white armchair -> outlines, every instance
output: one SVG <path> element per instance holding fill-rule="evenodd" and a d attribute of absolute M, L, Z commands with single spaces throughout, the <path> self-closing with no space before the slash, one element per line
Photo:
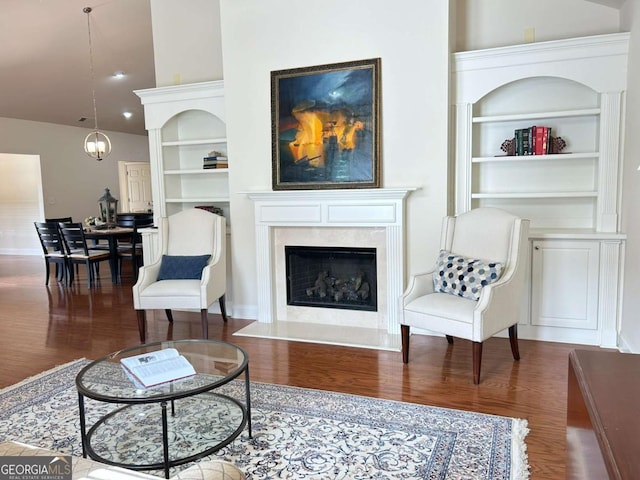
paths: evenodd
<path fill-rule="evenodd" d="M 517 329 L 525 283 L 525 258 L 527 246 L 529 221 L 495 208 L 478 208 L 455 217 L 446 217 L 443 222 L 440 261 L 432 271 L 414 276 L 401 299 L 401 330 L 403 363 L 408 363 L 409 351 L 410 327 L 414 327 L 445 334 L 449 344 L 453 343 L 453 336 L 473 341 L 473 384 L 479 384 L 483 342 L 497 333 L 508 328 L 512 353 L 515 360 L 519 360 Z M 477 259 L 481 262 L 469 263 L 464 260 Z M 490 271 L 496 273 L 496 279 L 490 279 Z M 434 272 L 438 277 L 438 283 L 434 287 Z M 486 285 L 478 285 L 483 278 Z"/>
<path fill-rule="evenodd" d="M 226 235 L 225 218 L 201 209 L 192 208 L 159 220 L 160 245 L 161 255 L 154 263 L 140 267 L 138 280 L 133 287 L 133 295 L 134 307 L 137 311 L 140 339 L 143 344 L 146 340 L 146 320 L 145 309 L 164 309 L 169 322 L 173 322 L 171 309 L 197 309 L 201 310 L 202 338 L 208 338 L 208 307 L 218 299 L 223 319 L 227 321 L 225 305 L 226 277 L 226 253 L 225 249 Z M 182 271 L 182 266 L 198 256 L 205 256 L 205 264 L 200 275 L 193 275 Z M 167 276 L 167 267 L 170 262 L 176 268 Z M 158 280 L 161 269 L 166 279 Z M 211 256 L 206 261 L 206 254 Z"/>

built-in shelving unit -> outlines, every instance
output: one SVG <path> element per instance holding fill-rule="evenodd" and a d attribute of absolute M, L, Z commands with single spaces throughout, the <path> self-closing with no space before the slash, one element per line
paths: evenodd
<path fill-rule="evenodd" d="M 621 33 L 456 53 L 453 58 L 453 76 L 455 96 L 455 212 L 462 213 L 477 207 L 498 207 L 530 220 L 530 294 L 523 309 L 521 333 L 523 337 L 611 346 L 617 345 L 618 297 L 624 236 L 619 230 L 620 145 L 623 132 L 623 113 L 629 34 Z M 507 155 L 501 147 L 515 136 L 515 130 L 534 126 L 550 127 L 552 136 L 561 138 L 567 143 L 560 153 L 537 155 Z"/>
<path fill-rule="evenodd" d="M 184 209 L 200 205 L 213 206 L 223 209 L 226 219 L 230 217 L 228 181 L 229 168 L 203 169 L 203 159 L 213 151 L 218 151 L 226 156 L 227 150 L 223 82 L 217 81 L 136 91 L 145 107 L 145 120 L 149 134 L 154 204 L 154 212 L 159 216 L 167 216 Z"/>
<path fill-rule="evenodd" d="M 154 212 L 157 221 L 159 217 L 167 217 L 180 211 L 198 206 L 220 207 L 227 221 L 227 236 L 230 236 L 230 198 L 228 182 L 230 168 L 204 169 L 204 159 L 214 151 L 227 155 L 224 92 L 223 81 L 206 82 L 149 89 L 135 91 L 144 106 L 146 127 L 148 131 Z M 159 256 L 159 250 L 157 230 L 143 231 L 144 262 L 149 264 Z M 231 287 L 231 267 L 230 242 L 227 237 L 226 247 L 227 255 L 227 287 Z M 232 314 L 232 295 L 228 289 L 226 296 L 228 314 Z M 211 311 L 217 311 L 217 306 L 213 306 Z"/>

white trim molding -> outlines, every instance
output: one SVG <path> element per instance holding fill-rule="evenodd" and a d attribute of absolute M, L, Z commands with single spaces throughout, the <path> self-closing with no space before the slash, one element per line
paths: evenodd
<path fill-rule="evenodd" d="M 386 237 L 385 260 L 387 266 L 384 290 L 386 294 L 385 310 L 387 332 L 391 334 L 399 334 L 399 322 L 398 299 L 402 293 L 404 274 L 405 198 L 416 188 L 383 188 L 381 189 L 365 189 L 246 192 L 247 196 L 254 202 L 255 212 L 257 275 L 258 322 L 271 323 L 277 320 L 275 290 L 274 239 L 273 230 L 280 227 L 363 228 L 384 228 Z"/>

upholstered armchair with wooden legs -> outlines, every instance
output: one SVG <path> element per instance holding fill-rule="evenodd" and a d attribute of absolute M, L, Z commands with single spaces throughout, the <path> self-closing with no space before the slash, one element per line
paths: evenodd
<path fill-rule="evenodd" d="M 201 311 L 202 337 L 208 339 L 208 307 L 218 299 L 224 322 L 227 320 L 224 298 L 226 287 L 226 227 L 224 218 L 204 210 L 192 208 L 164 218 L 160 218 L 159 224 L 160 246 L 161 255 L 151 264 L 140 267 L 138 280 L 133 287 L 133 295 L 134 307 L 137 311 L 140 339 L 143 344 L 146 340 L 146 321 L 145 310 L 156 309 L 164 309 L 169 322 L 173 322 L 172 309 L 197 310 Z"/>
<path fill-rule="evenodd" d="M 403 362 L 408 364 L 410 332 L 411 327 L 445 334 L 448 342 L 453 344 L 453 337 L 465 338 L 472 341 L 473 357 L 473 384 L 480 383 L 480 376 L 483 341 L 508 328 L 512 353 L 515 360 L 519 360 L 517 328 L 525 285 L 525 276 L 529 221 L 497 208 L 478 208 L 454 217 L 445 217 L 441 237 L 441 250 L 435 267 L 432 271 L 414 276 L 401 299 L 401 329 Z"/>

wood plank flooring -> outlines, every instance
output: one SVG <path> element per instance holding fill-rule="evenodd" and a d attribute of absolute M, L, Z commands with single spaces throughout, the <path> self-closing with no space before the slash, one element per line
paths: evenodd
<path fill-rule="evenodd" d="M 575 348 L 591 348 L 577 345 L 520 340 L 521 362 L 513 362 L 508 339 L 492 338 L 484 346 L 481 385 L 472 384 L 471 347 L 469 342 L 457 339 L 452 347 L 441 337 L 412 336 L 410 362 L 404 366 L 399 352 L 393 352 L 233 336 L 233 332 L 252 322 L 232 317 L 225 326 L 218 315 L 210 315 L 209 338 L 226 340 L 241 346 L 249 353 L 252 381 L 298 386 L 528 419 L 530 431 L 527 440 L 531 479 L 565 479 L 567 378 L 569 352 Z M 101 268 L 99 283 L 91 290 L 87 288 L 83 269 L 72 287 L 61 286 L 53 277 L 48 287 L 44 285 L 44 261 L 38 256 L 0 256 L 0 389 L 52 367 L 82 357 L 94 359 L 112 351 L 139 344 L 131 290 L 133 282 L 130 272 L 121 285 L 111 285 L 109 267 Z M 199 313 L 175 312 L 173 327 L 167 322 L 163 312 L 148 313 L 148 342 L 200 337 Z"/>

